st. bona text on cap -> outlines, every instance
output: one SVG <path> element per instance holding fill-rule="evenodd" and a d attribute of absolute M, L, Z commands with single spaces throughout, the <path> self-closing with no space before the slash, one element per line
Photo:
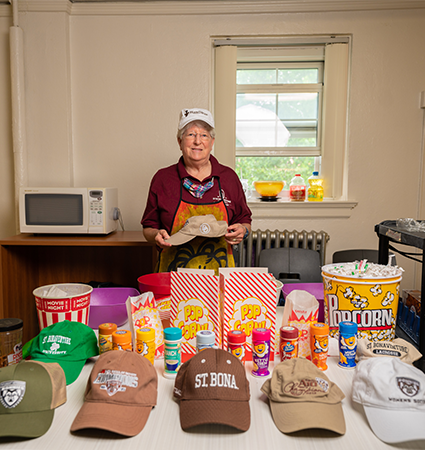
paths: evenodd
<path fill-rule="evenodd" d="M 178 371 L 174 388 L 174 397 L 180 400 L 180 418 L 181 428 L 185 431 L 195 426 L 207 424 L 220 424 L 230 426 L 242 431 L 247 431 L 250 426 L 250 409 L 249 402 L 250 396 L 249 383 L 246 377 L 245 368 L 239 359 L 225 350 L 208 348 L 197 354 L 183 364 Z"/>

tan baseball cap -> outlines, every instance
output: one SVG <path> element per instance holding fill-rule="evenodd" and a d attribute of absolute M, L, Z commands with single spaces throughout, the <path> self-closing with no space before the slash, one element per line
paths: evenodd
<path fill-rule="evenodd" d="M 261 389 L 268 397 L 274 422 L 278 429 L 286 434 L 307 429 L 324 429 L 332 431 L 341 435 L 345 434 L 346 426 L 341 402 L 345 395 L 336 384 L 329 380 L 327 376 L 310 361 L 302 357 L 281 362 L 273 370 L 272 377 L 265 381 Z"/>
<path fill-rule="evenodd" d="M 241 361 L 229 352 L 221 349 L 208 348 L 197 354 L 182 365 L 177 374 L 174 389 L 174 397 L 180 400 L 180 421 L 182 429 L 186 430 L 198 425 L 211 424 L 218 424 L 227 425 L 246 432 L 250 426 L 250 409 L 249 402 L 250 396 L 249 383 L 246 377 L 245 369 Z"/>
<path fill-rule="evenodd" d="M 220 237 L 226 234 L 228 226 L 227 222 L 223 221 L 217 221 L 214 215 L 210 214 L 208 215 L 193 216 L 188 219 L 183 227 L 176 233 L 171 236 L 166 242 L 167 242 L 173 245 L 180 245 L 188 242 L 198 236 L 207 237 L 209 238 Z"/>
<path fill-rule="evenodd" d="M 102 429 L 127 436 L 134 436 L 142 431 L 157 400 L 157 386 L 158 382 L 156 370 L 149 360 L 136 353 L 125 351 L 110 351 L 100 355 L 93 368 L 86 387 L 84 403 L 74 420 L 71 427 L 72 432 L 83 429 L 90 428 Z"/>
<path fill-rule="evenodd" d="M 198 108 L 194 108 L 190 109 L 185 109 L 181 110 L 179 118 L 179 124 L 178 129 L 181 130 L 189 123 L 195 121 L 203 121 L 209 125 L 213 128 L 215 128 L 214 121 L 213 117 L 210 111 L 204 109 Z"/>
<path fill-rule="evenodd" d="M 416 349 L 416 347 L 407 341 L 401 338 L 394 339 L 393 341 L 371 341 L 366 338 L 362 339 L 358 339 L 357 344 L 356 359 L 359 361 L 374 357 L 393 357 L 399 359 L 404 362 L 409 364 L 413 364 L 413 362 L 421 358 L 422 354 Z"/>

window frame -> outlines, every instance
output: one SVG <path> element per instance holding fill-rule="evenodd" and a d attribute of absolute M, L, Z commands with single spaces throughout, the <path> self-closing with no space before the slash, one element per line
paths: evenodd
<path fill-rule="evenodd" d="M 288 146 L 284 147 L 245 147 L 235 145 L 235 157 L 254 156 L 308 156 L 321 157 L 321 141 L 323 90 L 323 81 L 316 83 L 309 83 L 297 84 L 293 83 L 247 84 L 240 84 L 236 83 L 236 95 L 240 93 L 247 94 L 283 94 L 295 92 L 298 93 L 318 93 L 318 105 L 316 143 L 316 147 L 292 147 Z M 309 62 L 286 62 L 282 61 L 276 62 L 239 62 L 238 60 L 236 69 L 266 69 L 270 68 L 275 69 L 298 69 L 313 68 L 318 69 L 318 79 L 323 80 L 323 65 L 323 61 Z"/>
<path fill-rule="evenodd" d="M 351 50 L 351 40 L 349 36 L 323 36 L 316 39 L 312 37 L 298 37 L 296 45 L 320 45 L 324 44 L 324 73 L 323 102 L 321 110 L 325 111 L 322 120 L 323 124 L 321 138 L 321 173 L 325 181 L 325 199 L 336 202 L 347 201 L 347 144 L 348 122 L 349 80 L 349 54 Z M 237 49 L 247 45 L 252 47 L 255 43 L 264 47 L 264 39 L 249 39 L 248 44 L 245 39 L 235 38 L 227 38 L 223 40 L 213 38 L 214 58 L 214 110 L 217 135 L 214 152 L 221 162 L 234 168 L 236 153 L 236 100 L 236 85 Z M 285 44 L 285 38 L 281 38 L 278 45 L 291 47 L 293 40 Z M 276 47 L 276 41 L 269 37 L 270 46 Z"/>

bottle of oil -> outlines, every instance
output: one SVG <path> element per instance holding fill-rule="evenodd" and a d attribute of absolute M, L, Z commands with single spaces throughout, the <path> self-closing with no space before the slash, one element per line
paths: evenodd
<path fill-rule="evenodd" d="M 308 179 L 309 184 L 308 193 L 308 201 L 323 201 L 324 192 L 323 185 L 323 179 L 319 176 L 319 172 L 315 171 L 314 171 L 312 177 L 311 175 Z"/>

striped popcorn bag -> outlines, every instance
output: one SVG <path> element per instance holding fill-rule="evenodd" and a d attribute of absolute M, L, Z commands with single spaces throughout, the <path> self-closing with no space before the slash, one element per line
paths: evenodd
<path fill-rule="evenodd" d="M 273 275 L 265 268 L 226 268 L 219 269 L 220 285 L 220 298 L 223 327 L 223 348 L 227 351 L 227 336 L 229 331 L 234 330 L 244 331 L 247 337 L 245 360 L 252 360 L 252 331 L 256 328 L 267 328 L 271 331 L 270 354 L 270 361 L 274 361 L 275 351 L 276 317 L 276 286 Z"/>
<path fill-rule="evenodd" d="M 215 345 L 220 349 L 222 344 L 222 330 L 221 317 L 219 308 L 218 279 L 214 274 L 214 270 L 178 269 L 178 272 L 171 272 L 171 279 L 170 286 L 171 290 L 170 323 L 170 327 L 177 327 L 182 329 L 182 362 L 186 361 L 196 353 L 196 335 L 199 330 L 209 330 L 214 332 L 216 336 Z"/>

